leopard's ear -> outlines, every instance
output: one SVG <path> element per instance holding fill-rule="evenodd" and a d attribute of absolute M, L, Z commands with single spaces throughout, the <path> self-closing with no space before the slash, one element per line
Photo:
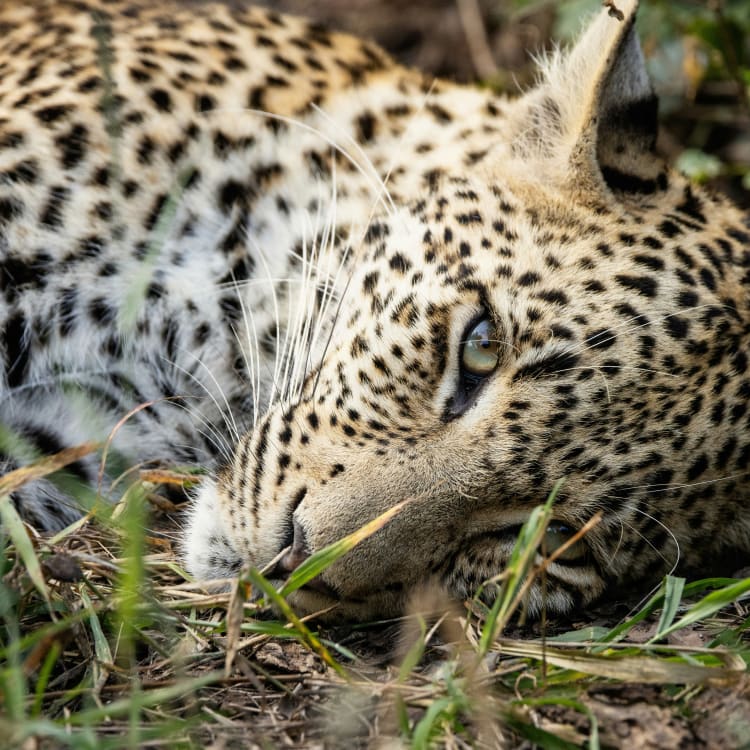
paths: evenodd
<path fill-rule="evenodd" d="M 545 177 L 570 190 L 582 200 L 593 199 L 603 191 L 647 193 L 663 188 L 666 180 L 662 163 L 654 154 L 657 131 L 657 102 L 646 71 L 644 59 L 634 27 L 638 0 L 614 0 L 607 2 L 569 52 L 553 55 L 546 66 L 542 84 L 524 97 L 526 107 L 519 112 L 517 148 L 540 161 Z"/>

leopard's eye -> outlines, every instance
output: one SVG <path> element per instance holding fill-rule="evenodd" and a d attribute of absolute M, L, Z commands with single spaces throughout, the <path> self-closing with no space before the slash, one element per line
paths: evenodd
<path fill-rule="evenodd" d="M 461 364 L 463 371 L 477 377 L 486 377 L 494 371 L 499 361 L 499 344 L 494 326 L 489 319 L 483 318 L 475 324 L 466 337 L 464 341 L 461 353 Z"/>
<path fill-rule="evenodd" d="M 542 550 L 545 555 L 550 555 L 556 551 L 566 543 L 576 533 L 573 529 L 565 523 L 557 521 L 550 521 L 542 543 Z M 586 554 L 586 546 L 583 541 L 578 540 L 562 552 L 555 560 L 565 562 L 572 562 L 581 560 Z"/>

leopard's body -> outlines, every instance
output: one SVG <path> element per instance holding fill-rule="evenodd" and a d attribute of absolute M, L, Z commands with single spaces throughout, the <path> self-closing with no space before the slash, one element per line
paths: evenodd
<path fill-rule="evenodd" d="M 211 4 L 155 11 L 135 3 L 0 2 L 0 422 L 16 439 L 4 439 L 9 467 L 29 459 L 34 446 L 45 452 L 108 434 L 134 408 L 114 436 L 113 449 L 130 462 L 219 463 L 194 502 L 183 543 L 188 568 L 202 579 L 233 575 L 245 562 L 264 566 L 288 545 L 279 573 L 405 499 L 402 512 L 295 597 L 307 610 L 337 599 L 342 617 L 397 612 L 411 588 L 430 579 L 462 598 L 503 568 L 518 527 L 561 477 L 566 479 L 555 505 L 555 535 L 566 537 L 601 510 L 602 519 L 573 554 L 548 566 L 547 606 L 560 610 L 591 600 L 613 585 L 661 576 L 678 560 L 699 568 L 730 549 L 746 556 L 750 547 L 750 428 L 748 359 L 750 239 L 741 213 L 666 169 L 653 153 L 655 103 L 632 28 L 634 0 L 599 14 L 572 53 L 552 59 L 539 86 L 516 101 L 426 78 L 400 67 L 370 44 L 273 13 Z M 38 481 L 13 496 L 22 515 L 43 528 L 57 528 L 76 516 L 56 484 Z M 487 325 L 497 361 L 481 378 L 466 370 L 466 342 L 478 321 Z M 99 459 L 91 456 L 71 469 L 95 482 Z"/>

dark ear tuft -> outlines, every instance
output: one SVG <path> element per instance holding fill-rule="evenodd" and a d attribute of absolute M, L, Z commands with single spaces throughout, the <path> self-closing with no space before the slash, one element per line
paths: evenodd
<path fill-rule="evenodd" d="M 650 194 L 666 187 L 666 177 L 661 163 L 655 156 L 655 146 L 658 130 L 658 101 L 651 87 L 645 68 L 643 57 L 632 22 L 630 29 L 626 34 L 615 53 L 613 65 L 605 79 L 600 101 L 598 106 L 599 118 L 596 127 L 596 158 L 604 180 L 612 190 Z"/>
<path fill-rule="evenodd" d="M 617 0 L 611 2 L 595 17 L 578 42 L 567 54 L 555 56 L 547 67 L 545 81 L 522 100 L 516 118 L 517 138 L 514 142 L 514 153 L 524 158 L 535 160 L 547 179 L 565 187 L 582 202 L 598 202 L 605 193 L 651 193 L 666 188 L 667 180 L 663 165 L 654 153 L 657 131 L 657 101 L 651 86 L 634 26 L 637 0 Z"/>

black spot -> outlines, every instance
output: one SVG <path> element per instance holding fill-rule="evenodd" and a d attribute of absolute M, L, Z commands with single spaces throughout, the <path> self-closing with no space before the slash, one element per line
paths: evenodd
<path fill-rule="evenodd" d="M 138 192 L 139 188 L 138 183 L 134 180 L 125 180 L 122 184 L 122 193 L 125 198 L 130 198 Z"/>
<path fill-rule="evenodd" d="M 677 315 L 672 315 L 665 319 L 665 327 L 668 333 L 672 338 L 679 339 L 683 339 L 687 336 L 689 329 L 689 324 L 687 320 Z"/>
<path fill-rule="evenodd" d="M 513 377 L 514 382 L 519 380 L 535 378 L 546 375 L 563 374 L 577 366 L 579 362 L 579 358 L 577 354 L 570 352 L 560 352 L 545 357 L 539 360 L 523 366 L 517 370 Z"/>
<path fill-rule="evenodd" d="M 366 143 L 372 140 L 375 134 L 376 128 L 376 120 L 372 112 L 366 111 L 358 117 L 356 121 L 357 131 L 357 138 L 362 143 Z"/>
<path fill-rule="evenodd" d="M 206 322 L 202 322 L 194 329 L 193 336 L 194 345 L 199 346 L 205 343 L 209 338 L 211 334 L 211 326 Z"/>
<path fill-rule="evenodd" d="M 70 111 L 71 107 L 68 105 L 53 105 L 37 110 L 35 113 L 36 117 L 43 123 L 52 124 L 62 118 Z"/>
<path fill-rule="evenodd" d="M 185 149 L 185 143 L 182 141 L 177 141 L 172 144 L 168 150 L 167 155 L 169 159 L 172 163 L 176 163 L 180 158 L 183 154 Z"/>
<path fill-rule="evenodd" d="M 145 229 L 149 231 L 153 229 L 162 213 L 167 201 L 167 195 L 163 194 L 159 194 L 155 199 L 152 205 L 152 207 L 144 223 Z"/>
<path fill-rule="evenodd" d="M 25 137 L 23 133 L 14 131 L 15 132 L 8 132 L 0 135 L 0 149 L 16 149 L 22 146 L 25 140 Z"/>
<path fill-rule="evenodd" d="M 540 281 L 541 279 L 540 274 L 533 272 L 527 272 L 518 277 L 517 283 L 521 286 L 529 286 Z"/>
<path fill-rule="evenodd" d="M 103 297 L 95 297 L 89 303 L 88 308 L 90 317 L 94 323 L 103 327 L 108 327 L 115 322 L 117 316 L 116 309 Z"/>
<path fill-rule="evenodd" d="M 550 303 L 562 305 L 567 305 L 569 301 L 567 295 L 560 290 L 556 290 L 543 290 L 535 295 L 537 298 Z"/>
<path fill-rule="evenodd" d="M 586 345 L 591 348 L 608 349 L 614 345 L 616 341 L 616 334 L 609 329 L 605 328 L 594 332 L 588 335 L 585 340 Z"/>
<path fill-rule="evenodd" d="M 144 135 L 141 139 L 138 145 L 137 152 L 137 159 L 139 164 L 143 165 L 147 165 L 151 163 L 151 158 L 155 148 L 155 145 L 152 139 L 148 135 Z"/>
<path fill-rule="evenodd" d="M 26 319 L 21 312 L 16 312 L 7 320 L 3 330 L 3 340 L 5 344 L 5 363 L 7 383 L 11 389 L 22 384 L 28 368 L 30 350 L 29 345 Z"/>
<path fill-rule="evenodd" d="M 374 221 L 369 225 L 364 237 L 364 240 L 369 244 L 388 235 L 390 231 L 388 226 L 381 222 Z"/>
<path fill-rule="evenodd" d="M 66 203 L 70 195 L 70 189 L 62 186 L 53 186 L 49 192 L 47 202 L 44 207 L 40 219 L 40 223 L 50 228 L 57 228 L 61 226 L 62 222 L 62 213 Z"/>
<path fill-rule="evenodd" d="M 549 327 L 551 331 L 555 338 L 565 339 L 569 340 L 574 338 L 573 332 L 568 328 L 560 324 L 553 324 Z"/>
<path fill-rule="evenodd" d="M 23 213 L 23 204 L 18 199 L 11 197 L 0 197 L 0 220 L 7 221 Z"/>
<path fill-rule="evenodd" d="M 730 437 L 724 444 L 717 454 L 716 459 L 716 469 L 724 469 L 727 465 L 730 458 L 737 446 L 737 441 L 735 437 Z"/>
<path fill-rule="evenodd" d="M 152 89 L 149 93 L 150 98 L 158 110 L 162 112 L 170 112 L 172 108 L 172 103 L 170 95 L 166 90 L 157 88 L 158 89 Z"/>
<path fill-rule="evenodd" d="M 14 165 L 12 168 L 0 173 L 0 178 L 11 182 L 29 184 L 33 184 L 37 182 L 39 173 L 39 166 L 37 160 L 32 158 L 23 160 Z"/>
<path fill-rule="evenodd" d="M 693 463 L 688 469 L 687 476 L 688 481 L 694 481 L 704 473 L 707 469 L 709 464 L 707 456 L 703 452 Z"/>
<path fill-rule="evenodd" d="M 266 85 L 270 87 L 281 88 L 288 88 L 290 85 L 289 81 L 286 78 L 278 76 L 266 75 Z"/>
<path fill-rule="evenodd" d="M 99 167 L 94 173 L 92 179 L 92 183 L 98 186 L 102 187 L 106 187 L 109 183 L 110 176 L 110 172 L 108 168 L 104 167 Z"/>
<path fill-rule="evenodd" d="M 685 290 L 680 293 L 677 298 L 678 304 L 682 307 L 691 308 L 697 306 L 699 302 L 699 298 L 697 294 L 690 290 Z"/>
<path fill-rule="evenodd" d="M 732 366 L 736 373 L 741 374 L 746 372 L 748 365 L 748 358 L 745 352 L 741 350 L 739 350 L 733 354 L 731 361 Z"/>
<path fill-rule="evenodd" d="M 659 225 L 658 229 L 660 233 L 669 238 L 673 238 L 677 235 L 682 233 L 682 231 L 678 225 L 673 222 L 669 220 L 665 220 Z"/>
<path fill-rule="evenodd" d="M 238 321 L 242 316 L 243 312 L 241 304 L 236 295 L 226 296 L 220 298 L 219 303 L 220 308 L 230 321 Z"/>
<path fill-rule="evenodd" d="M 635 262 L 652 270 L 658 271 L 663 269 L 665 264 L 661 258 L 649 255 L 640 254 L 636 254 L 633 258 Z"/>
<path fill-rule="evenodd" d="M 155 300 L 159 299 L 164 295 L 165 291 L 163 285 L 153 280 L 148 286 L 146 293 L 146 297 L 150 300 Z"/>
<path fill-rule="evenodd" d="M 148 71 L 138 68 L 130 68 L 128 72 L 131 79 L 137 83 L 143 83 L 147 82 L 151 79 L 151 75 Z"/>
<path fill-rule="evenodd" d="M 676 206 L 676 210 L 687 215 L 705 225 L 706 219 L 701 210 L 702 206 L 700 199 L 696 197 L 689 186 L 686 186 L 684 193 L 684 201 Z"/>
<path fill-rule="evenodd" d="M 196 112 L 203 113 L 210 111 L 216 108 L 216 100 L 211 96 L 205 93 L 203 94 L 196 95 L 194 102 L 194 108 Z M 216 137 L 215 139 L 215 148 L 216 146 Z"/>
<path fill-rule="evenodd" d="M 67 336 L 72 332 L 75 326 L 75 308 L 78 297 L 78 290 L 74 287 L 69 287 L 61 291 L 59 310 L 59 329 L 61 336 Z"/>
<path fill-rule="evenodd" d="M 643 295 L 652 298 L 657 295 L 658 285 L 655 279 L 645 276 L 636 276 L 623 274 L 619 274 L 614 277 L 620 285 L 628 289 L 634 290 Z"/>
<path fill-rule="evenodd" d="M 373 271 L 365 276 L 363 283 L 363 289 L 366 294 L 371 295 L 375 289 L 379 278 L 379 274 L 377 271 Z"/>
<path fill-rule="evenodd" d="M 482 217 L 480 213 L 475 211 L 455 215 L 455 217 L 459 224 L 465 225 L 469 225 L 473 224 L 482 223 Z"/>
<path fill-rule="evenodd" d="M 442 107 L 436 104 L 432 103 L 425 108 L 439 123 L 450 123 L 453 119 L 451 115 Z"/>
<path fill-rule="evenodd" d="M 652 249 L 658 250 L 663 248 L 663 243 L 655 237 L 651 236 L 647 236 L 642 239 L 642 243 L 648 247 Z M 663 265 L 659 267 L 663 267 Z"/>
<path fill-rule="evenodd" d="M 265 111 L 264 99 L 265 93 L 265 88 L 261 86 L 253 87 L 249 92 L 247 99 L 249 109 Z"/>
<path fill-rule="evenodd" d="M 247 66 L 245 64 L 239 57 L 233 56 L 229 56 L 224 61 L 224 65 L 227 70 L 234 71 L 238 71 L 245 70 Z"/>
<path fill-rule="evenodd" d="M 105 221 L 109 221 L 113 215 L 112 208 L 112 204 L 107 201 L 101 201 L 96 203 L 94 207 L 94 211 L 98 217 Z"/>
<path fill-rule="evenodd" d="M 699 273 L 702 282 L 709 290 L 714 291 L 716 290 L 716 282 L 715 278 L 713 274 L 710 270 L 706 268 L 702 268 Z"/>
<path fill-rule="evenodd" d="M 397 252 L 389 259 L 389 265 L 391 269 L 403 274 L 409 271 L 412 266 L 411 262 L 401 253 Z"/>
<path fill-rule="evenodd" d="M 220 187 L 218 205 L 225 212 L 229 212 L 235 204 L 243 202 L 246 194 L 246 188 L 236 180 L 229 179 Z"/>
<path fill-rule="evenodd" d="M 606 287 L 600 282 L 594 279 L 590 279 L 584 283 L 584 289 L 589 292 L 598 293 L 606 291 Z"/>

